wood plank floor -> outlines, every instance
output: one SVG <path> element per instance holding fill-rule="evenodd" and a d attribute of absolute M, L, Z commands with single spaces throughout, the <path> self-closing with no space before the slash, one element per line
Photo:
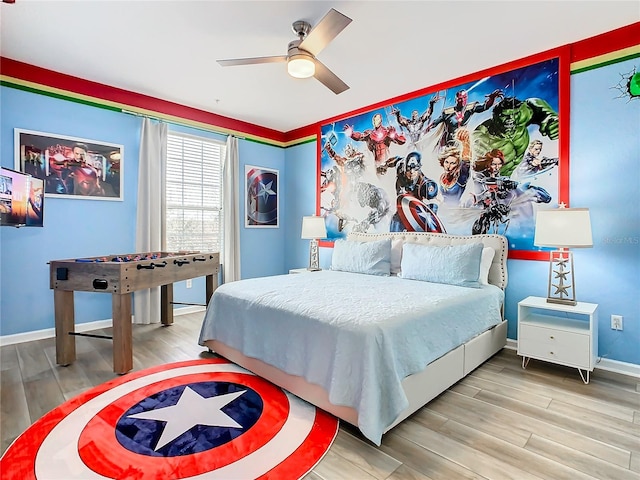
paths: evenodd
<path fill-rule="evenodd" d="M 310 480 L 329 479 L 380 480 L 523 479 L 640 479 L 640 384 L 638 379 L 596 370 L 589 385 L 583 384 L 576 370 L 555 366 L 532 360 L 524 371 L 515 352 L 505 349 L 384 436 L 382 446 L 378 448 L 362 437 L 355 427 L 342 423 L 337 437 L 329 452 L 306 478 Z M 55 340 L 50 339 L 0 347 L 0 428 L 3 453 L 15 438 L 33 422 L 58 405 L 91 387 L 116 377 L 111 366 L 111 344 L 109 340 L 77 337 L 77 361 L 68 367 L 58 367 L 55 362 Z M 157 325 L 134 325 L 134 370 L 171 362 L 211 356 L 197 342 L 203 313 L 176 316 L 175 324 L 168 328 Z M 110 334 L 110 328 L 93 333 Z"/>

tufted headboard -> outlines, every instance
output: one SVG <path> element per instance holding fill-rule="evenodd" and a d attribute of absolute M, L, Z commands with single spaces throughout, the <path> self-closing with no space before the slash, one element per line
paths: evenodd
<path fill-rule="evenodd" d="M 508 279 L 507 266 L 508 244 L 506 237 L 497 234 L 463 235 L 455 235 L 435 233 L 419 232 L 362 233 L 350 232 L 346 239 L 359 242 L 379 240 L 386 238 L 392 238 L 392 248 L 399 243 L 414 243 L 428 245 L 455 245 L 482 242 L 484 246 L 494 248 L 495 254 L 489 272 L 489 283 L 495 285 L 504 290 L 507 285 Z"/>

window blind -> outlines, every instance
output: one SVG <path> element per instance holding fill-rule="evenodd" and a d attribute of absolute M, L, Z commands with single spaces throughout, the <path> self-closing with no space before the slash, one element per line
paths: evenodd
<path fill-rule="evenodd" d="M 166 246 L 169 251 L 193 250 L 202 251 L 220 251 L 222 235 L 222 210 L 221 175 L 226 146 L 220 142 L 204 138 L 169 132 L 167 142 L 166 207 Z"/>

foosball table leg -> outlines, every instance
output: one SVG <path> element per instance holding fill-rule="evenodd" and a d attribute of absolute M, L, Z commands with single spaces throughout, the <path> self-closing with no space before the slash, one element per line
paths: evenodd
<path fill-rule="evenodd" d="M 55 327 L 56 337 L 56 363 L 60 365 L 67 366 L 74 362 L 76 358 L 76 347 L 74 334 L 75 330 L 74 305 L 74 291 L 56 290 L 54 292 Z"/>
<path fill-rule="evenodd" d="M 218 273 L 216 270 L 215 274 L 211 274 L 206 276 L 206 281 L 205 279 L 206 287 L 205 303 L 208 306 L 211 297 L 218 286 Z"/>
<path fill-rule="evenodd" d="M 173 315 L 173 284 L 161 285 L 161 325 L 166 326 L 172 325 L 174 320 Z"/>
<path fill-rule="evenodd" d="M 112 301 L 113 329 L 113 360 L 114 372 L 120 374 L 128 373 L 133 367 L 132 334 L 132 320 L 131 293 L 126 294 L 112 294 Z"/>

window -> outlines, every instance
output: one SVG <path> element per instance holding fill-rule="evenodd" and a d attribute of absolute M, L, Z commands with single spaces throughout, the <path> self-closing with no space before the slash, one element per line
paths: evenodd
<path fill-rule="evenodd" d="M 166 209 L 166 248 L 170 251 L 192 250 L 203 251 L 220 251 L 222 236 L 222 207 L 221 180 L 222 164 L 225 154 L 226 146 L 221 142 L 204 138 L 169 132 L 167 142 Z"/>

